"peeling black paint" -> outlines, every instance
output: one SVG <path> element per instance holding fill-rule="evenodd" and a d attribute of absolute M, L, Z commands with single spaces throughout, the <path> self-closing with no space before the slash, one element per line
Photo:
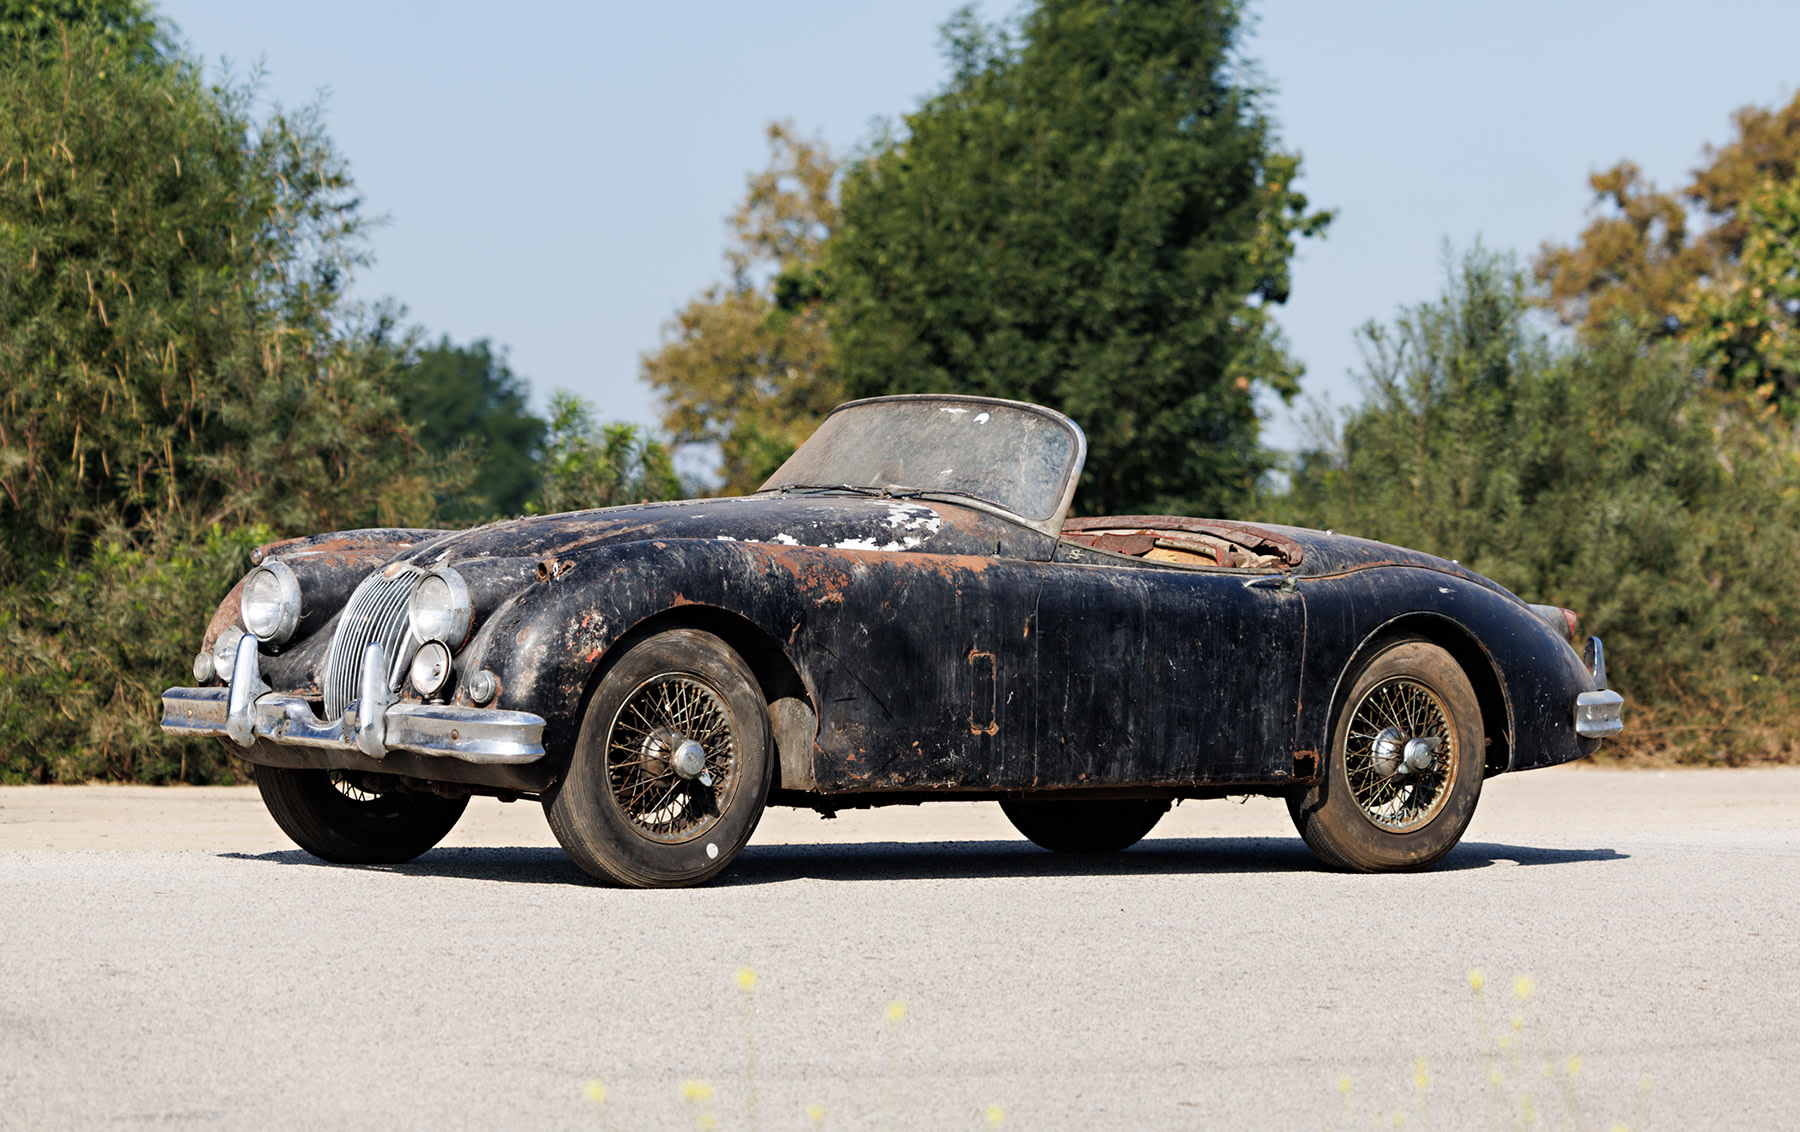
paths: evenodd
<path fill-rule="evenodd" d="M 308 555 L 309 569 L 336 562 L 344 578 L 313 587 L 335 594 L 390 559 L 458 569 L 475 599 L 475 629 L 457 659 L 453 700 L 468 702 L 459 685 L 481 667 L 499 675 L 498 705 L 545 717 L 547 759 L 488 780 L 484 768 L 432 769 L 439 760 L 412 758 L 405 773 L 533 793 L 548 787 L 570 758 L 585 697 L 614 649 L 633 632 L 673 617 L 752 638 L 799 683 L 770 697 L 800 695 L 818 721 L 803 790 L 783 789 L 781 801 L 835 807 L 936 797 L 1002 797 L 1033 791 L 1122 791 L 1166 797 L 1283 790 L 1316 771 L 1338 693 L 1371 643 L 1395 632 L 1441 635 L 1459 646 L 1498 689 L 1506 770 L 1564 762 L 1592 749 L 1573 735 L 1572 703 L 1589 679 L 1573 649 L 1505 590 L 1453 564 L 1411 551 L 1314 531 L 1150 516 L 1082 520 L 1072 530 L 1181 529 L 1231 541 L 1254 568 L 1166 563 L 1108 551 L 1104 540 L 1059 541 L 986 512 L 947 503 L 820 493 L 657 504 L 507 521 L 464 532 L 355 532 L 275 545 L 270 555 Z M 272 687 L 314 696 L 336 615 L 314 622 L 263 669 Z M 340 756 L 282 751 L 282 762 Z M 230 598 L 212 632 L 236 613 Z M 1129 538 L 1110 544 L 1145 551 Z"/>

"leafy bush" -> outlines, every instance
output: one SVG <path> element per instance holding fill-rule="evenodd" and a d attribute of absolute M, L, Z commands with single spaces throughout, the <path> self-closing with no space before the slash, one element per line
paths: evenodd
<path fill-rule="evenodd" d="M 1782 678 L 1800 658 L 1791 625 L 1800 624 L 1800 444 L 1765 414 L 1696 380 L 1677 346 L 1650 343 L 1625 324 L 1574 344 L 1556 342 L 1534 328 L 1521 276 L 1510 260 L 1477 250 L 1462 259 L 1444 297 L 1404 312 L 1392 326 L 1364 328 L 1366 401 L 1297 462 L 1287 494 L 1266 500 L 1270 516 L 1411 546 L 1460 561 L 1533 601 L 1572 607 L 1607 645 L 1611 682 L 1629 701 L 1628 727 L 1614 751 L 1686 760 L 1739 762 L 1792 757 L 1800 706 Z"/>
<path fill-rule="evenodd" d="M 7 381 L 0 407 L 0 726 L 6 780 L 67 781 L 89 777 L 212 780 L 232 773 L 218 749 L 172 743 L 158 733 L 156 693 L 187 676 L 202 631 L 257 540 L 299 531 L 425 520 L 432 508 L 432 471 L 397 411 L 388 384 L 405 355 L 388 317 L 350 306 L 342 293 L 350 271 L 364 256 L 354 188 L 314 114 L 251 116 L 252 89 L 227 82 L 207 86 L 194 63 L 167 50 L 129 2 L 75 23 L 15 20 L 0 42 L 0 363 Z"/>
<path fill-rule="evenodd" d="M 189 682 L 200 631 L 206 626 L 219 599 L 250 566 L 250 549 L 275 533 L 265 527 L 214 528 L 203 540 L 138 547 L 103 540 L 85 562 L 52 564 L 7 588 L 0 606 L 0 782 L 67 782 L 93 779 L 205 783 L 237 780 L 238 774 L 223 748 L 213 741 L 173 741 L 158 730 L 161 691 L 172 684 Z"/>

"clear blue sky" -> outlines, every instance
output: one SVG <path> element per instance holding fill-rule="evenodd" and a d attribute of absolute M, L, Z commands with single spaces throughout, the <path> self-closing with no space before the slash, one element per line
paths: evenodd
<path fill-rule="evenodd" d="M 374 237 L 378 263 L 356 283 L 361 298 L 395 297 L 430 332 L 503 344 L 538 396 L 563 385 L 597 402 L 604 415 L 653 423 L 656 409 L 636 370 L 674 310 L 720 275 L 726 216 L 765 157 L 762 125 L 786 117 L 844 150 L 864 139 L 874 118 L 903 114 L 942 82 L 936 30 L 956 3 L 726 2 L 513 4 L 166 0 L 188 46 L 213 62 L 228 56 L 241 74 L 262 58 L 268 95 L 291 105 L 325 94 L 330 133 L 350 160 L 368 209 L 391 221 Z M 1433 295 L 1443 280 L 1443 241 L 1533 252 L 1544 239 L 1569 240 L 1585 221 L 1587 174 L 1628 156 L 1663 184 L 1680 182 L 1708 142 L 1724 141 L 1735 107 L 1788 100 L 1800 78 L 1800 4 L 1718 0 L 1704 8 L 1667 2 L 1263 2 L 1246 46 L 1276 90 L 1271 106 L 1285 142 L 1305 155 L 1304 191 L 1340 215 L 1326 240 L 1303 246 L 1283 324 L 1308 373 L 1303 388 L 1340 406 L 1356 400 L 1354 328 Z M 1268 439 L 1290 447 L 1301 438 L 1292 413 L 1273 412 Z M 991 19 L 1014 9 L 991 0 L 980 8 Z"/>

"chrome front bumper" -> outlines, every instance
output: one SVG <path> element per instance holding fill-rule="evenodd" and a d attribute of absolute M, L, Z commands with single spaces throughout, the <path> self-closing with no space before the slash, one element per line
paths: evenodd
<path fill-rule="evenodd" d="M 1623 699 L 1619 693 L 1607 689 L 1606 669 L 1603 645 L 1598 637 L 1589 637 L 1582 659 L 1592 673 L 1596 690 L 1578 694 L 1575 704 L 1575 728 L 1578 735 L 1585 738 L 1603 738 L 1619 734 L 1623 729 L 1621 714 Z"/>
<path fill-rule="evenodd" d="M 320 720 L 310 703 L 300 696 L 271 691 L 260 676 L 256 638 L 246 635 L 238 645 L 231 683 L 225 688 L 169 688 L 163 695 L 163 731 L 182 736 L 224 736 L 247 748 L 262 740 L 289 745 L 355 750 L 378 760 L 392 749 L 448 757 L 475 764 L 522 764 L 542 759 L 544 718 L 525 712 L 444 705 L 396 702 L 382 675 L 388 671 L 381 644 L 370 644 L 364 667 L 363 697 L 347 706 L 339 720 Z"/>

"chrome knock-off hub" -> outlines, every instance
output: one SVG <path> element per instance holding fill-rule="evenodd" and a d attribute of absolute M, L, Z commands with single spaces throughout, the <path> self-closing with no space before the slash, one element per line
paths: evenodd
<path fill-rule="evenodd" d="M 692 780 L 701 776 L 705 769 L 705 751 L 702 745 L 692 738 L 682 738 L 675 744 L 671 760 L 671 767 L 680 778 Z"/>
<path fill-rule="evenodd" d="M 1419 736 L 1408 739 L 1397 727 L 1389 726 L 1382 729 L 1371 744 L 1370 755 L 1371 767 L 1382 778 L 1405 777 L 1427 771 L 1434 765 L 1436 752 L 1443 740 L 1437 736 Z"/>

